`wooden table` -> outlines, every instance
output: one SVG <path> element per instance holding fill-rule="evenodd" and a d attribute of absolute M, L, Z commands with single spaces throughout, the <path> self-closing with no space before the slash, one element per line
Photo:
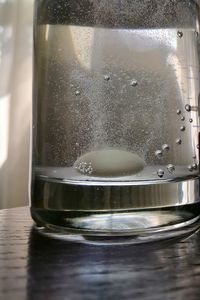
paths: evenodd
<path fill-rule="evenodd" d="M 33 227 L 28 207 L 0 211 L 0 300 L 10 299 L 25 300 L 62 300 L 66 299 L 73 300 L 100 300 L 109 299 L 163 300 L 167 299 L 184 300 L 200 300 L 200 231 L 181 241 L 176 240 L 143 245 L 105 246 L 74 243 L 52 239 L 41 235 Z"/>

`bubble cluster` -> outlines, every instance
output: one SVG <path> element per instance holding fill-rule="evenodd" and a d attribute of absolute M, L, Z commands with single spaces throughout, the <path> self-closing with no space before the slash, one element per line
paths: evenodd
<path fill-rule="evenodd" d="M 82 173 L 87 175 L 91 175 L 93 172 L 92 164 L 90 163 L 84 162 L 80 162 L 78 166 L 75 168 L 77 169 Z"/>
<path fill-rule="evenodd" d="M 188 170 L 191 172 L 197 170 L 198 169 L 198 165 L 195 163 L 192 164 L 188 166 Z"/>

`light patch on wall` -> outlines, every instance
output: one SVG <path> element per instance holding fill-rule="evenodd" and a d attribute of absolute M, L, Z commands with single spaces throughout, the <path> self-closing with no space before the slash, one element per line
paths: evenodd
<path fill-rule="evenodd" d="M 9 119 L 10 101 L 10 96 L 9 94 L 2 97 L 0 99 L 0 169 L 6 161 L 8 156 L 8 146 L 9 128 Z"/>

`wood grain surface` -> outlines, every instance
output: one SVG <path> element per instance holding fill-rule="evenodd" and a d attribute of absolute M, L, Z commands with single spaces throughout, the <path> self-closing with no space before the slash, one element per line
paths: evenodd
<path fill-rule="evenodd" d="M 41 235 L 32 227 L 33 223 L 29 213 L 29 208 L 25 207 L 0 211 L 0 300 L 10 299 L 25 300 L 62 300 L 66 299 L 73 300 L 127 299 L 158 300 L 168 299 L 185 300 L 200 300 L 200 231 L 183 240 L 176 240 L 142 245 L 106 246 L 75 243 L 52 239 Z"/>

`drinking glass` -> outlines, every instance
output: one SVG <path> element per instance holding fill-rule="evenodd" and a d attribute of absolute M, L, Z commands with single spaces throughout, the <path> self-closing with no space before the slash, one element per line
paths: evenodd
<path fill-rule="evenodd" d="M 198 226 L 200 210 L 199 185 L 199 22 L 199 1 L 189 0 L 64 0 L 35 0 L 33 115 L 33 143 L 31 211 L 33 218 L 39 226 L 48 227 L 48 232 L 66 237 L 72 235 L 83 240 L 89 239 L 100 240 L 126 239 L 135 243 L 172 237 L 189 232 Z"/>

